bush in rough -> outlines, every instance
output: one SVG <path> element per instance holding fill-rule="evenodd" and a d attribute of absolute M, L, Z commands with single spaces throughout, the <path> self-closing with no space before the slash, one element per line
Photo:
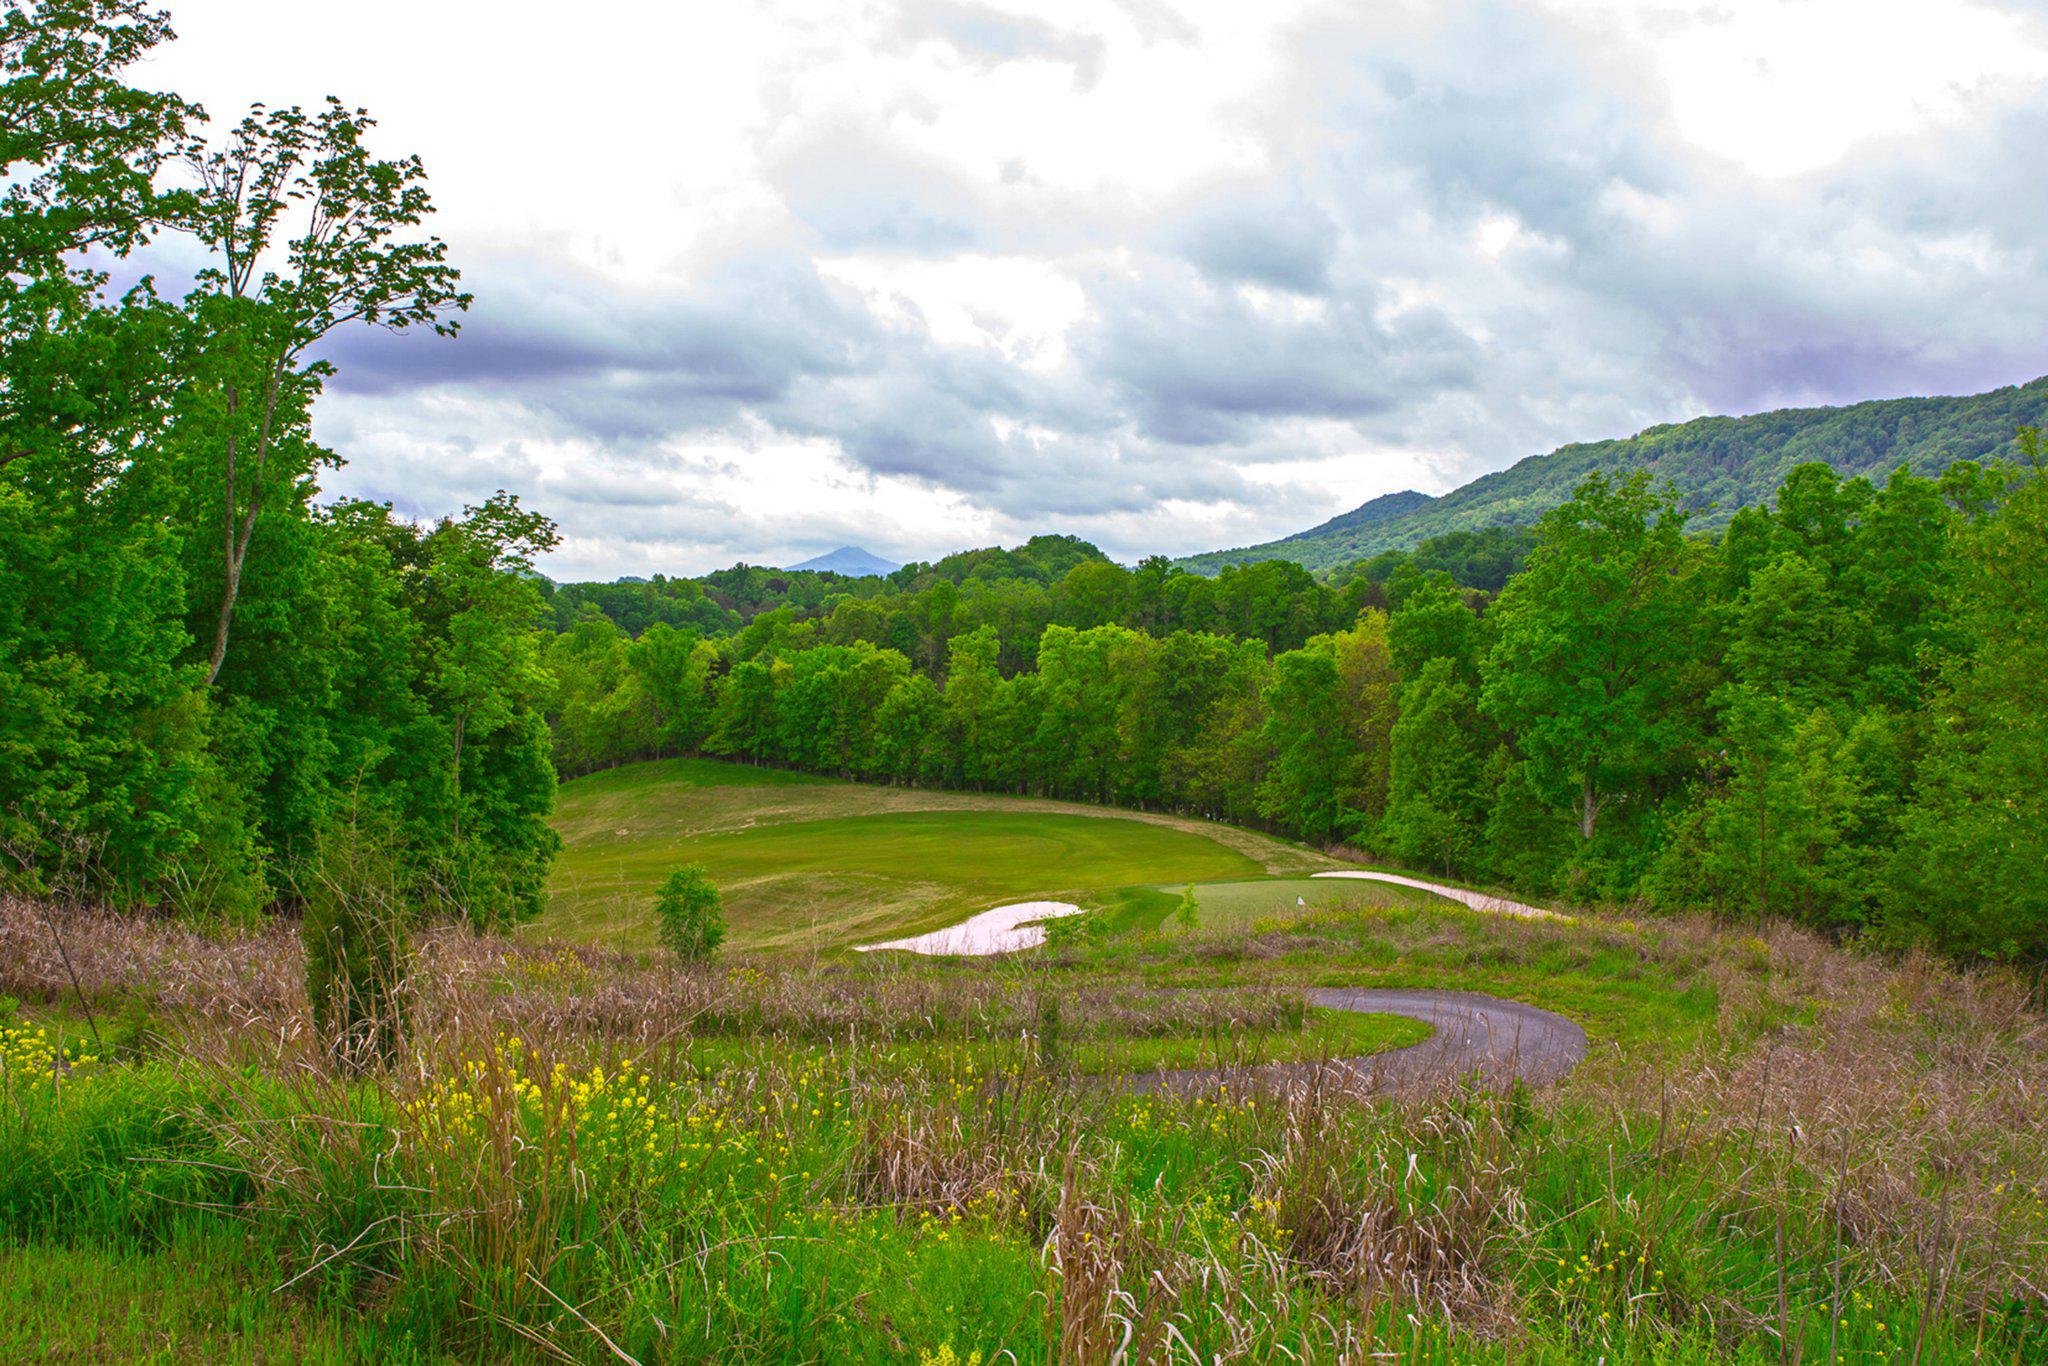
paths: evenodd
<path fill-rule="evenodd" d="M 716 951 L 726 935 L 721 896 L 701 865 L 689 865 L 669 873 L 658 892 L 655 907 L 660 942 L 684 962 L 704 962 Z"/>
<path fill-rule="evenodd" d="M 372 818 L 352 816 L 323 835 L 309 874 L 300 880 L 306 906 L 302 924 L 307 995 L 314 1025 L 337 1060 L 352 1066 L 395 1055 L 404 1027 L 403 987 L 408 967 L 405 882 L 394 833 Z"/>

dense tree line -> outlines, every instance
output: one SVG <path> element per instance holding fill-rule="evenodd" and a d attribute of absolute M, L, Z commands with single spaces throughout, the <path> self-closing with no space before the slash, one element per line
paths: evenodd
<path fill-rule="evenodd" d="M 565 631 L 587 616 L 604 616 L 635 637 L 656 625 L 691 629 L 703 634 L 725 634 L 741 625 L 746 618 L 722 597 L 708 594 L 700 582 L 657 575 L 649 579 L 622 579 L 611 583 L 579 582 L 558 585 L 542 577 L 535 584 L 546 599 L 554 630 Z"/>
<path fill-rule="evenodd" d="M 431 210 L 419 161 L 371 154 L 372 119 L 347 105 L 257 110 L 222 132 L 179 96 L 131 87 L 124 73 L 171 35 L 165 18 L 134 0 L 42 0 L 7 6 L 0 33 L 0 377 L 0 872 L 11 886 L 72 888 L 120 904 L 237 912 L 298 898 L 336 826 L 375 827 L 403 864 L 414 895 L 491 922 L 534 909 L 556 839 L 545 823 L 553 792 L 533 557 L 554 543 L 552 526 L 503 496 L 428 528 L 364 502 L 315 503 L 320 474 L 339 460 L 311 437 L 311 409 L 330 372 L 319 345 L 346 327 L 449 330 L 467 301 L 439 242 L 419 229 Z M 153 244 L 170 234 L 208 261 L 182 295 L 163 294 L 151 276 Z"/>
<path fill-rule="evenodd" d="M 575 583 L 549 587 L 558 630 L 601 617 L 635 637 L 656 622 L 707 637 L 727 635 L 768 613 L 783 621 L 815 623 L 824 642 L 845 644 L 861 642 L 897 650 L 928 672 L 943 672 L 953 638 L 985 628 L 995 632 L 1005 672 L 1031 667 L 1046 628 L 1118 625 L 1159 638 L 1183 631 L 1262 640 L 1271 650 L 1293 650 L 1315 635 L 1348 626 L 1364 605 L 1386 605 L 1419 570 L 1404 551 L 1379 558 L 1340 579 L 1321 579 L 1284 560 L 1230 568 L 1215 577 L 1194 574 L 1154 556 L 1128 569 L 1078 537 L 1044 535 L 1012 549 L 988 548 L 962 552 L 934 563 L 908 565 L 886 577 L 851 578 L 827 571 L 786 571 L 743 565 L 690 579 L 623 580 L 613 584 Z M 1448 547 L 1440 556 L 1460 582 L 1492 576 L 1497 588 L 1502 548 Z"/>
<path fill-rule="evenodd" d="M 1743 510 L 1717 538 L 1689 535 L 1685 511 L 1647 478 L 1592 478 L 1536 527 L 1524 566 L 1492 597 L 1408 562 L 1395 567 L 1381 603 L 1303 595 L 1343 621 L 1213 613 L 1187 627 L 1173 585 L 1212 582 L 1149 562 L 1132 571 L 1084 559 L 1043 599 L 1017 578 L 842 598 L 820 614 L 779 607 L 725 638 L 655 627 L 636 640 L 595 614 L 556 639 L 547 660 L 563 685 L 556 721 L 559 762 L 572 771 L 652 754 L 696 751 L 889 783 L 924 783 L 1163 808 L 1267 825 L 1315 842 L 1345 842 L 1394 860 L 1574 901 L 1705 907 L 2006 957 L 2048 954 L 2048 486 L 2031 433 L 2016 465 L 1957 464 L 1937 481 L 1898 471 L 1880 487 L 1815 464 L 1794 469 L 1771 506 Z M 1006 615 L 990 609 L 1007 592 L 1051 607 Z"/>

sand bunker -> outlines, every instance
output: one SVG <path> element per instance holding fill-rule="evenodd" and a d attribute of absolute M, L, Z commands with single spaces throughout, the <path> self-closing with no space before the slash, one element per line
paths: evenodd
<path fill-rule="evenodd" d="M 1026 924 L 1079 913 L 1080 908 L 1072 903 L 1053 901 L 1028 901 L 994 908 L 953 926 L 914 937 L 855 947 L 856 951 L 899 950 L 928 955 L 982 956 L 1011 952 L 1044 944 L 1046 932 L 1039 924 Z"/>
<path fill-rule="evenodd" d="M 1463 903 L 1476 910 L 1534 918 L 1551 918 L 1553 912 L 1507 899 L 1463 888 L 1423 881 L 1396 874 L 1359 870 L 1345 870 L 1314 873 L 1315 878 L 1370 880 L 1425 890 Z"/>

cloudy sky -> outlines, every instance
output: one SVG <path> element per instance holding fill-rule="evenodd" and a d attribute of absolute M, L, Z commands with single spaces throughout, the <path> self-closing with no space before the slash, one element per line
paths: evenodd
<path fill-rule="evenodd" d="M 898 560 L 1066 530 L 1128 558 L 1239 545 L 1299 529 L 1389 490 L 1442 491 L 1533 452 L 1700 414 L 1993 387 L 2048 373 L 2048 5 L 1987 0 L 1351 0 L 1347 3 L 1001 0 L 522 4 L 355 0 L 343 11 L 254 0 L 169 0 L 182 38 L 142 73 L 230 117 L 250 101 L 309 102 L 333 92 L 378 114 L 386 152 L 420 152 L 475 305 L 459 339 L 346 337 L 318 433 L 351 461 L 334 486 L 432 516 L 507 486 L 560 521 L 566 542 L 547 568 L 559 577 L 701 571 L 736 561 L 780 563 L 851 541 Z"/>

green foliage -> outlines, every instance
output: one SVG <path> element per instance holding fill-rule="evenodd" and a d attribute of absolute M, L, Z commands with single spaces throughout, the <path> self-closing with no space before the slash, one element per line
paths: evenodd
<path fill-rule="evenodd" d="M 1367 559 L 1331 569 L 1331 582 L 1339 587 L 1355 579 L 1384 587 L 1390 601 L 1397 607 L 1407 585 L 1441 574 L 1462 587 L 1495 594 L 1521 569 L 1536 539 L 1532 526 L 1489 526 L 1430 537 L 1409 550 L 1385 550 Z"/>
<path fill-rule="evenodd" d="M 2025 436 L 2026 465 L 2012 471 L 1999 513 L 1975 520 L 1963 534 L 1960 576 L 1968 591 L 1959 616 L 1966 644 L 1945 659 L 1931 704 L 1932 734 L 1915 795 L 1904 813 L 1885 918 L 1891 937 L 1982 955 L 2040 960 L 2048 957 L 2048 450 L 2038 432 Z"/>
<path fill-rule="evenodd" d="M 1346 717 L 1340 692 L 1334 649 L 1325 647 L 1290 652 L 1274 662 L 1263 742 L 1272 759 L 1258 788 L 1258 813 L 1315 841 L 1330 842 L 1354 824 L 1356 817 L 1345 801 L 1344 767 L 1348 756 L 1341 742 Z"/>
<path fill-rule="evenodd" d="M 724 940 L 726 929 L 722 897 L 703 866 L 694 864 L 672 871 L 659 887 L 653 908 L 660 943 L 684 963 L 699 963 L 709 959 Z"/>
<path fill-rule="evenodd" d="M 541 581 L 557 631 L 565 631 L 594 614 L 611 621 L 629 636 L 638 637 L 658 627 L 701 635 L 724 635 L 741 624 L 741 615 L 729 607 L 721 606 L 699 582 L 656 575 L 651 580 L 622 580 L 611 583 L 574 583 L 557 586 L 549 581 Z"/>
<path fill-rule="evenodd" d="M 1569 503 L 1545 515 L 1528 569 L 1509 584 L 1489 615 L 1494 640 L 1485 663 L 1481 708 L 1516 737 L 1531 778 L 1555 805 L 1572 805 L 1584 840 L 1592 841 L 1601 811 L 1612 802 L 1638 802 L 1677 763 L 1690 736 L 1685 690 L 1691 653 L 1697 649 L 1696 551 L 1683 537 L 1684 516 L 1641 475 L 1616 485 L 1595 475 Z"/>
<path fill-rule="evenodd" d="M 1489 795 L 1483 785 L 1484 724 L 1475 707 L 1472 688 L 1460 680 L 1453 660 L 1434 657 L 1402 689 L 1400 715 L 1391 735 L 1393 785 L 1387 812 L 1374 843 L 1405 862 L 1447 871 L 1472 867 Z"/>
<path fill-rule="evenodd" d="M 1447 577 L 1440 574 L 1416 581 L 1394 611 L 1390 622 L 1388 642 L 1394 664 L 1403 677 L 1413 678 L 1432 660 L 1446 660 L 1455 677 L 1469 682 L 1476 679 L 1481 636 L 1480 621 L 1460 591 Z"/>
<path fill-rule="evenodd" d="M 1161 639 L 1184 631 L 1259 640 L 1274 652 L 1298 648 L 1315 634 L 1349 628 L 1363 607 L 1386 596 L 1367 580 L 1325 583 L 1292 564 L 1278 562 L 1238 567 L 1211 580 L 1152 557 L 1133 570 L 1114 564 L 1091 545 L 1070 537 L 1037 537 L 1019 548 L 966 551 L 933 564 L 909 565 L 889 576 L 848 579 L 829 573 L 768 570 L 744 565 L 689 579 L 549 585 L 555 628 L 564 634 L 597 615 L 634 637 L 661 624 L 698 629 L 706 639 L 731 639 L 740 659 L 792 650 L 800 640 L 891 649 L 934 678 L 943 673 L 953 642 L 986 629 L 996 640 L 996 664 L 1007 674 L 1034 667 L 1045 630 L 1054 625 L 1082 631 L 1113 625 Z"/>

